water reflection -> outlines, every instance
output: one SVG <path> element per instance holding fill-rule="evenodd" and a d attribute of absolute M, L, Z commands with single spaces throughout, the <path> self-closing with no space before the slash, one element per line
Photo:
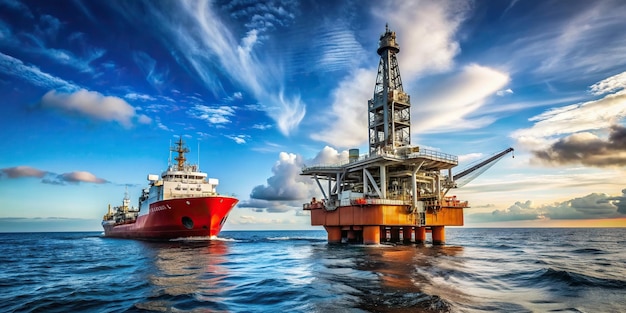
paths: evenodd
<path fill-rule="evenodd" d="M 325 247 L 318 247 L 311 256 L 322 260 L 324 267 L 319 269 L 314 275 L 317 279 L 314 285 L 323 286 L 332 286 L 328 291 L 337 293 L 338 300 L 345 303 L 352 301 L 351 307 L 362 310 L 380 312 L 446 312 L 451 310 L 451 305 L 436 294 L 443 292 L 439 287 L 433 288 L 433 273 L 438 272 L 443 268 L 452 268 L 462 265 L 462 258 L 457 257 L 463 253 L 463 247 L 445 246 L 399 245 L 357 246 L 329 245 Z M 445 293 L 460 293 L 449 286 Z"/>
<path fill-rule="evenodd" d="M 155 271 L 147 277 L 152 287 L 151 294 L 145 302 L 136 304 L 136 308 L 159 311 L 171 311 L 175 305 L 179 309 L 209 308 L 213 311 L 226 311 L 220 303 L 224 300 L 225 296 L 234 286 L 228 282 L 229 273 L 224 265 L 226 261 L 225 257 L 229 251 L 228 243 L 220 241 L 206 241 L 155 243 L 145 243 L 157 253 L 154 259 L 154 267 Z"/>

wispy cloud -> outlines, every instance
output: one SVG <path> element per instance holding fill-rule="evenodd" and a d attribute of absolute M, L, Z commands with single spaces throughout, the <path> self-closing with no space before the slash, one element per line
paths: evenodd
<path fill-rule="evenodd" d="M 39 58 L 42 56 L 56 63 L 76 69 L 81 72 L 87 72 L 91 73 L 95 72 L 91 63 L 104 55 L 106 51 L 101 48 L 91 47 L 83 42 L 80 43 L 84 46 L 83 55 L 79 56 L 68 50 L 50 47 L 51 43 L 57 43 L 63 41 L 83 40 L 80 33 L 73 33 L 69 35 L 62 33 L 64 25 L 58 18 L 46 14 L 42 14 L 35 18 L 27 7 L 19 3 L 19 5 L 11 5 L 11 7 L 27 14 L 32 20 L 29 24 L 32 28 L 23 28 L 16 34 L 8 27 L 3 27 L 3 45 L 17 49 Z"/>
<path fill-rule="evenodd" d="M 175 8 L 168 8 L 168 14 L 177 15 L 178 19 L 165 17 L 163 11 L 155 6 L 149 6 L 141 14 L 148 14 L 162 32 L 164 41 L 173 48 L 172 53 L 177 56 L 176 60 L 185 68 L 189 68 L 205 85 L 210 90 L 217 94 L 223 92 L 221 72 L 225 74 L 229 80 L 243 87 L 261 103 L 268 114 L 277 124 L 280 131 L 287 135 L 298 126 L 305 113 L 305 104 L 300 101 L 299 95 L 290 91 L 286 94 L 284 86 L 283 75 L 270 57 L 261 60 L 255 49 L 259 41 L 259 36 L 267 28 L 255 28 L 259 24 L 250 25 L 250 30 L 239 40 L 223 23 L 219 14 L 209 1 L 196 1 L 194 2 L 177 2 Z M 134 19 L 137 12 L 123 12 L 130 19 Z M 289 16 L 281 13 L 272 18 Z M 273 19 L 266 16 L 267 20 Z"/>
<path fill-rule="evenodd" d="M 510 135 L 523 146 L 531 150 L 539 151 L 548 148 L 562 137 L 581 132 L 590 132 L 605 131 L 614 125 L 618 125 L 626 116 L 626 90 L 623 89 L 607 95 L 600 99 L 581 103 L 552 108 L 529 119 L 534 125 L 529 128 L 516 130 Z M 591 90 L 595 93 L 618 90 L 626 85 L 626 77 L 623 73 L 611 77 L 591 86 Z M 590 140 L 589 135 L 584 138 L 580 136 L 569 139 L 578 140 Z"/>
<path fill-rule="evenodd" d="M 576 9 L 563 10 L 558 2 L 543 2 L 527 15 L 523 15 L 516 23 L 528 25 L 521 33 L 517 30 L 511 33 L 510 44 L 503 47 L 496 47 L 494 51 L 485 53 L 486 57 L 500 59 L 504 56 L 511 67 L 518 71 L 531 71 L 541 76 L 543 80 L 564 80 L 581 79 L 585 77 L 594 77 L 598 74 L 606 74 L 625 64 L 625 60 L 621 56 L 626 54 L 626 35 L 623 31 L 623 17 L 626 12 L 626 3 L 619 1 L 593 1 L 571 3 Z"/>
<path fill-rule="evenodd" d="M 24 64 L 22 61 L 0 52 L 0 72 L 4 73 L 22 80 L 36 86 L 46 89 L 61 89 L 69 91 L 74 91 L 80 89 L 80 87 L 73 83 L 60 78 L 41 71 L 38 67 Z"/>
<path fill-rule="evenodd" d="M 510 79 L 507 74 L 493 69 L 475 64 L 471 64 L 465 67 L 459 74 L 437 85 L 426 99 L 422 99 L 423 104 L 412 109 L 412 129 L 419 133 L 435 133 L 456 131 L 464 129 L 474 129 L 483 127 L 493 122 L 496 117 L 488 116 L 481 116 L 480 108 L 484 106 L 487 100 L 508 83 Z"/>
<path fill-rule="evenodd" d="M 145 76 L 146 81 L 153 87 L 158 90 L 162 90 L 164 84 L 167 78 L 168 73 L 167 69 L 159 71 L 157 68 L 156 60 L 146 53 L 141 51 L 137 51 L 132 54 L 133 59 L 135 63 L 141 70 Z"/>

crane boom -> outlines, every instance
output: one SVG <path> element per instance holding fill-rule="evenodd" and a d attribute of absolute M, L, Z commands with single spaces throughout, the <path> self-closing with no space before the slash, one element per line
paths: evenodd
<path fill-rule="evenodd" d="M 509 147 L 501 152 L 471 167 L 460 172 L 453 176 L 453 180 L 455 181 L 491 163 L 496 161 L 502 157 L 510 152 L 514 151 L 513 147 Z"/>
<path fill-rule="evenodd" d="M 453 176 L 451 181 L 448 175 L 443 183 L 444 195 L 452 188 L 456 188 L 461 187 L 468 183 L 483 172 L 493 165 L 497 161 L 505 155 L 515 150 L 510 147 L 468 168 Z"/>

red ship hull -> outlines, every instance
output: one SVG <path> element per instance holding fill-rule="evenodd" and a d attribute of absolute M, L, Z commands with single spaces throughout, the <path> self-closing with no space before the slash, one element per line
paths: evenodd
<path fill-rule="evenodd" d="M 150 213 L 138 216 L 135 222 L 127 224 L 116 225 L 103 223 L 104 232 L 106 237 L 126 238 L 150 240 L 165 240 L 184 237 L 209 236 L 217 236 L 221 229 L 230 211 L 239 202 L 236 198 L 224 196 L 213 196 L 209 197 L 202 197 L 186 198 L 163 200 L 150 204 Z"/>

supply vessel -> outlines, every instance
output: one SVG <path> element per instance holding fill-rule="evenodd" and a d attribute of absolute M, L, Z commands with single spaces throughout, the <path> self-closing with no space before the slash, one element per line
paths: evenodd
<path fill-rule="evenodd" d="M 149 186 L 142 190 L 137 207 L 130 206 L 130 200 L 127 192 L 120 206 L 108 207 L 108 212 L 104 215 L 102 223 L 105 237 L 110 237 L 152 240 L 165 240 L 189 237 L 214 237 L 218 235 L 227 219 L 229 213 L 238 202 L 236 198 L 232 196 L 218 194 L 216 188 L 219 183 L 218 179 L 208 177 L 206 173 L 200 171 L 197 165 L 191 165 L 186 162 L 185 153 L 189 152 L 181 137 L 170 151 L 177 152 L 176 163 L 168 162 L 168 169 L 159 176 L 154 174 L 147 175 Z"/>

